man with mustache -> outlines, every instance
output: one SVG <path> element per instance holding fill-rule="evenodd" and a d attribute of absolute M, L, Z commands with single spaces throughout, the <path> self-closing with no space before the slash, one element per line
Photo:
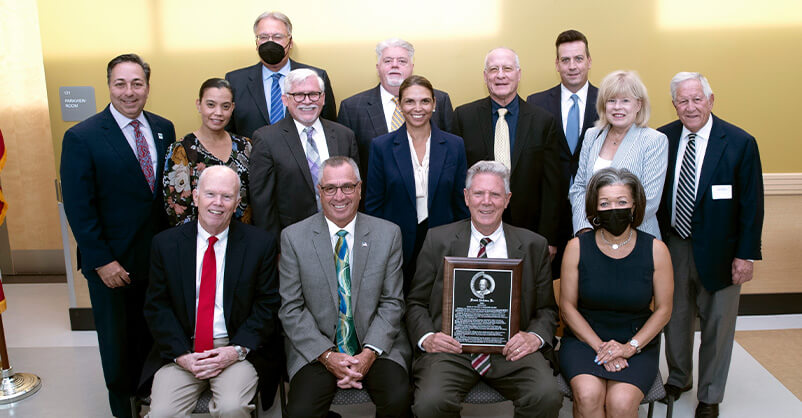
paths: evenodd
<path fill-rule="evenodd" d="M 399 88 L 403 81 L 413 73 L 414 65 L 414 46 L 405 40 L 397 38 L 390 38 L 378 43 L 376 47 L 377 61 L 376 67 L 380 81 L 379 85 L 350 97 L 342 101 L 337 120 L 354 131 L 359 146 L 360 158 L 360 172 L 366 176 L 370 147 L 373 139 L 398 129 L 404 122 L 398 102 Z M 448 93 L 434 89 L 435 109 L 431 122 L 444 131 L 450 130 L 453 110 Z"/>
<path fill-rule="evenodd" d="M 323 108 L 321 116 L 332 121 L 336 120 L 335 100 L 328 75 L 325 70 L 297 62 L 288 58 L 293 45 L 291 20 L 284 14 L 276 11 L 262 13 L 256 20 L 253 28 L 256 41 L 256 49 L 260 57 L 260 63 L 227 73 L 225 77 L 233 88 L 236 106 L 227 130 L 233 133 L 251 138 L 256 130 L 263 126 L 276 123 L 287 115 L 281 100 L 283 89 L 283 80 L 290 71 L 301 68 L 313 69 L 324 80 L 325 86 L 326 104 Z"/>
<path fill-rule="evenodd" d="M 288 73 L 284 81 L 282 101 L 290 116 L 274 124 L 260 128 L 254 133 L 250 172 L 250 190 L 254 224 L 278 236 L 283 228 L 317 213 L 320 208 L 318 185 L 322 162 L 331 156 L 347 156 L 357 161 L 359 157 L 357 145 L 353 132 L 340 124 L 319 118 L 327 100 L 324 81 L 316 72 L 310 69 L 298 69 Z"/>

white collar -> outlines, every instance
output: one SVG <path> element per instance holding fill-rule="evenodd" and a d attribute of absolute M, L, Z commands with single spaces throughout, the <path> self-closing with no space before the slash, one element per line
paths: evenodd
<path fill-rule="evenodd" d="M 122 129 L 129 125 L 132 120 L 137 120 L 145 127 L 149 127 L 143 111 L 134 119 L 129 118 L 120 113 L 114 106 L 113 103 L 109 103 L 109 108 L 112 115 L 121 130 Z"/>
<path fill-rule="evenodd" d="M 471 228 L 471 233 L 472 237 L 478 241 L 485 237 L 491 238 L 492 242 L 497 242 L 504 236 L 503 231 L 503 222 L 500 223 L 498 227 L 493 233 L 489 235 L 485 235 L 478 231 L 474 225 L 472 221 L 470 222 Z"/>
<path fill-rule="evenodd" d="M 356 214 L 352 220 L 344 227 L 340 227 L 335 224 L 324 215 L 324 219 L 325 219 L 328 227 L 330 238 L 334 239 L 338 231 L 344 230 L 352 237 L 354 237 L 355 228 L 355 224 L 358 214 Z"/>
<path fill-rule="evenodd" d="M 705 139 L 709 139 L 712 128 L 713 117 L 711 113 L 707 121 L 703 127 L 698 130 L 695 134 L 700 137 Z M 680 138 L 682 139 L 687 137 L 691 132 L 688 128 L 683 125 L 682 133 Z"/>
<path fill-rule="evenodd" d="M 571 100 L 570 98 L 572 94 L 575 94 L 579 97 L 579 101 L 583 103 L 587 103 L 587 98 L 589 87 L 589 83 L 587 80 L 583 87 L 582 87 L 575 93 L 572 92 L 561 83 L 560 85 L 561 91 L 561 102 L 566 102 Z"/>

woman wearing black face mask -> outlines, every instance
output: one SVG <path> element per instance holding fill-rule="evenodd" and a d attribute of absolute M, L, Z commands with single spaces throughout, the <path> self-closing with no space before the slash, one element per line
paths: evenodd
<path fill-rule="evenodd" d="M 673 299 L 673 273 L 669 254 L 665 245 L 653 236 L 636 228 L 643 221 L 646 203 L 644 190 L 637 176 L 625 169 L 605 168 L 597 172 L 587 184 L 585 210 L 588 220 L 594 227 L 594 232 L 583 234 L 568 243 L 563 260 L 561 274 L 560 311 L 566 327 L 559 354 L 561 372 L 574 391 L 574 415 L 585 417 L 637 417 L 638 405 L 653 383 L 657 374 L 659 361 L 659 332 L 669 321 Z M 649 308 L 654 297 L 654 312 Z"/>

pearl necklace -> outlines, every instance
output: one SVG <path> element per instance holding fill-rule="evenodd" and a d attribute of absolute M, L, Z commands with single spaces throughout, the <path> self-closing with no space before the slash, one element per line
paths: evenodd
<path fill-rule="evenodd" d="M 620 244 L 611 242 L 606 239 L 604 235 L 604 231 L 602 229 L 601 232 L 601 239 L 607 244 L 614 250 L 618 250 L 619 248 L 624 246 L 628 244 L 628 243 L 631 239 L 633 235 L 633 231 L 631 227 L 630 230 L 628 238 L 622 242 Z"/>

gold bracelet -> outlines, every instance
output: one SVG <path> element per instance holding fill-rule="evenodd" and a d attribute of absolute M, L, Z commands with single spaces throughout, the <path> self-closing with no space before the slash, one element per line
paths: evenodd
<path fill-rule="evenodd" d="M 327 365 L 328 363 L 328 359 L 332 352 L 333 352 L 332 350 L 328 350 L 325 357 L 324 357 L 323 361 L 324 365 Z"/>

